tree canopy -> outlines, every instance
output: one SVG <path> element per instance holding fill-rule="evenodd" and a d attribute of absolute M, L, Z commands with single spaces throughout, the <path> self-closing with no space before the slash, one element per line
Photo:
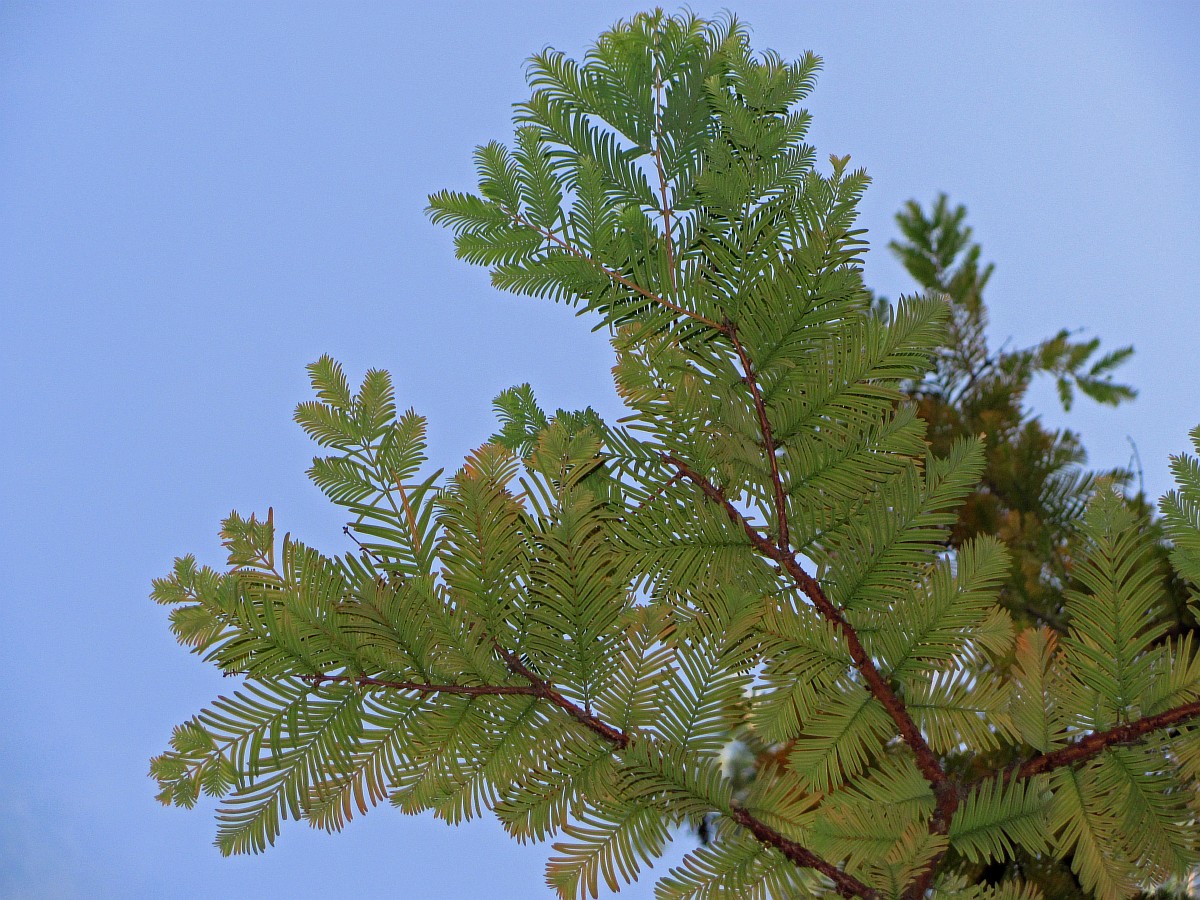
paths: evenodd
<path fill-rule="evenodd" d="M 441 192 L 430 198 L 430 218 L 452 230 L 460 258 L 489 268 L 497 288 L 569 303 L 613 336 L 616 385 L 631 414 L 609 424 L 591 410 L 544 412 L 526 384 L 496 398 L 500 427 L 449 479 L 427 466 L 423 417 L 397 409 L 391 377 L 371 370 L 356 391 L 330 357 L 309 367 L 316 398 L 297 407 L 296 420 L 323 449 L 308 474 L 348 516 L 348 549 L 327 555 L 275 531 L 274 517 L 230 515 L 221 529 L 229 568 L 218 572 L 185 555 L 153 589 L 180 641 L 242 684 L 179 727 L 151 766 L 163 802 L 191 807 L 202 793 L 219 798 L 217 844 L 225 854 L 266 850 L 288 817 L 332 830 L 385 799 L 408 813 L 431 810 L 451 824 L 491 810 L 518 841 L 555 839 L 546 881 L 564 897 L 585 897 L 636 878 L 681 824 L 706 822 L 711 838 L 657 882 L 658 897 L 1036 897 L 1038 887 L 1015 872 L 978 884 L 976 868 L 1016 857 L 1068 861 L 1083 887 L 1100 897 L 1121 897 L 1185 872 L 1200 860 L 1194 825 L 1200 758 L 1200 662 L 1189 630 L 1169 627 L 1180 601 L 1166 574 L 1200 584 L 1200 462 L 1181 454 L 1159 530 L 1120 494 L 1113 477 L 1079 480 L 1065 471 L 1077 448 L 994 414 L 1039 369 L 1058 376 L 1065 403 L 1075 390 L 1109 403 L 1130 394 L 1110 376 L 1125 354 L 1061 335 L 1027 352 L 988 355 L 979 292 L 987 278 L 956 211 L 909 209 L 901 254 L 926 291 L 883 308 L 864 286 L 856 206 L 869 180 L 843 156 L 818 166 L 801 102 L 813 88 L 820 60 L 754 53 L 739 21 L 654 13 L 615 25 L 578 61 L 548 49 L 529 60 L 530 98 L 516 107 L 514 142 L 477 148 L 478 193 Z M 1024 521 L 1027 503 L 995 474 L 1022 452 L 1053 462 L 1045 479 L 1076 512 L 1069 530 Z M 787 754 L 736 791 L 725 763 L 729 734 L 746 725 Z M 975 522 L 1016 521 L 1013 541 Z"/>

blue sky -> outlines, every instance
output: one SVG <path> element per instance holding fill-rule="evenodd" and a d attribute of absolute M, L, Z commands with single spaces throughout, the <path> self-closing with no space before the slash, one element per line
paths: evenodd
<path fill-rule="evenodd" d="M 175 645 L 147 589 L 180 552 L 218 563 L 217 523 L 229 510 L 274 512 L 281 527 L 332 551 L 343 549 L 340 519 L 302 475 L 314 451 L 289 416 L 308 391 L 303 365 L 329 351 L 357 378 L 369 366 L 392 370 L 401 402 L 430 417 L 434 461 L 451 467 L 492 431 L 490 399 L 505 386 L 530 380 L 546 405 L 617 411 L 604 339 L 561 307 L 494 293 L 484 272 L 454 261 L 449 236 L 427 224 L 422 211 L 431 190 L 470 187 L 472 147 L 510 134 L 510 104 L 524 97 L 522 60 L 546 44 L 577 54 L 612 21 L 641 8 L 630 3 L 49 3 L 7 0 L 0 9 L 0 361 L 4 418 L 0 614 L 7 669 L 0 705 L 0 897 L 327 897 L 546 897 L 540 868 L 549 848 L 516 846 L 490 821 L 455 830 L 382 807 L 334 838 L 293 823 L 268 855 L 224 861 L 211 846 L 211 812 L 159 808 L 145 766 L 176 724 L 229 685 Z M 1096 466 L 1126 465 L 1136 440 L 1150 493 L 1170 487 L 1167 462 L 1200 419 L 1194 348 L 1200 285 L 1200 83 L 1192 54 L 1200 41 L 1200 8 L 1192 3 L 739 3 L 731 7 L 754 28 L 754 44 L 792 57 L 809 48 L 825 57 L 811 138 L 821 153 L 848 153 L 876 179 L 862 210 L 876 247 L 866 270 L 873 287 L 892 297 L 912 287 L 884 249 L 901 203 L 946 192 L 964 204 L 996 274 L 989 290 L 994 340 L 1028 344 L 1065 326 L 1138 348 L 1124 374 L 1142 396 L 1116 412 L 1085 403 L 1063 416 L 1044 385 L 1033 398 L 1049 422 L 1081 431 Z M 645 881 L 627 896 L 652 896 Z"/>

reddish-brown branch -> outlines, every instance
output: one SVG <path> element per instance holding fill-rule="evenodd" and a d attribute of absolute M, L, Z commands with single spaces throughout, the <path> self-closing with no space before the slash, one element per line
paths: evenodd
<path fill-rule="evenodd" d="M 321 674 L 300 676 L 315 687 L 328 682 L 352 683 L 356 685 L 426 693 L 445 693 L 469 696 L 508 695 L 532 696 L 549 701 L 618 750 L 625 749 L 631 742 L 629 735 L 603 721 L 557 692 L 552 686 L 522 663 L 515 654 L 494 643 L 495 649 L 512 672 L 529 681 L 528 685 L 490 685 L 472 686 L 384 680 L 366 676 L 338 676 Z M 796 842 L 784 836 L 743 809 L 733 810 L 732 818 L 750 831 L 760 841 L 777 849 L 798 866 L 815 869 L 831 879 L 842 896 L 876 900 L 878 893 Z"/>
<path fill-rule="evenodd" d="M 743 529 L 755 549 L 782 567 L 827 621 L 834 625 L 843 637 L 855 668 L 861 673 L 871 694 L 880 702 L 913 752 L 917 766 L 933 789 L 936 804 L 929 831 L 936 834 L 946 834 L 959 801 L 958 791 L 952 780 L 948 777 L 900 698 L 880 673 L 863 646 L 854 628 L 828 598 L 817 581 L 805 571 L 791 551 L 782 549 L 757 530 L 730 501 L 721 489 L 676 457 L 666 453 L 664 460 L 698 486 L 706 496 L 723 508 L 731 520 Z"/>
<path fill-rule="evenodd" d="M 683 476 L 677 470 L 668 480 L 658 487 L 641 502 L 635 507 L 640 510 L 648 505 L 659 496 L 666 492 L 670 487 Z"/>
<path fill-rule="evenodd" d="M 325 675 L 320 673 L 313 675 L 304 675 L 299 677 L 317 687 L 324 683 L 349 683 L 365 687 L 376 687 L 424 693 L 443 693 L 467 696 L 516 695 L 542 696 L 535 687 L 527 685 L 472 685 L 436 684 L 421 682 L 384 680 L 366 676 Z"/>
<path fill-rule="evenodd" d="M 641 296 L 722 333 L 724 329 L 722 325 L 698 313 L 686 309 L 650 291 L 602 264 L 577 248 L 564 241 L 551 231 L 537 227 L 515 211 L 505 210 L 507 214 L 512 216 L 515 222 L 538 233 L 565 251 L 589 263 L 614 281 L 628 288 Z"/>
<path fill-rule="evenodd" d="M 876 900 L 878 893 L 798 843 L 784 836 L 742 808 L 735 808 L 732 813 L 732 819 L 748 829 L 760 841 L 777 849 L 798 866 L 815 869 L 830 878 L 837 886 L 839 894 L 846 897 L 859 897 L 865 900 Z M 627 747 L 631 740 L 628 734 L 615 728 L 561 695 L 520 661 L 516 655 L 496 644 L 495 648 L 511 671 L 529 680 L 540 696 L 549 700 L 619 750 Z"/>
<path fill-rule="evenodd" d="M 1027 778 L 1065 766 L 1083 762 L 1097 755 L 1112 746 L 1135 743 L 1152 732 L 1180 724 L 1192 718 L 1200 717 L 1200 699 L 1154 715 L 1144 717 L 1127 724 L 1087 735 L 1060 749 L 1033 757 L 1017 770 L 1015 777 L 1019 779 Z"/>
<path fill-rule="evenodd" d="M 725 321 L 726 333 L 732 343 L 740 361 L 744 374 L 744 380 L 751 393 L 769 465 L 775 499 L 777 526 L 777 544 L 781 551 L 790 554 L 790 539 L 787 516 L 785 493 L 779 469 L 775 443 L 772 430 L 758 384 L 747 353 L 737 336 L 736 328 L 731 322 Z"/>
<path fill-rule="evenodd" d="M 849 898 L 858 897 L 864 900 L 875 900 L 881 896 L 878 892 L 850 875 L 837 868 L 798 843 L 786 837 L 742 808 L 733 808 L 732 819 L 749 830 L 760 842 L 774 847 L 797 866 L 814 869 L 834 881 L 838 895 Z"/>
<path fill-rule="evenodd" d="M 623 749 L 629 745 L 630 741 L 628 734 L 608 724 L 556 691 L 551 684 L 543 679 L 521 662 L 516 654 L 504 648 L 497 642 L 493 642 L 494 648 L 512 672 L 529 681 L 537 695 L 547 700 L 564 711 L 578 722 L 610 743 L 617 749 Z"/>

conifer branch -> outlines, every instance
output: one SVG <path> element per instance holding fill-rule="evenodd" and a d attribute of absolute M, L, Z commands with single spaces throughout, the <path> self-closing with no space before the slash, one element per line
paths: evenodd
<path fill-rule="evenodd" d="M 798 866 L 815 869 L 830 878 L 837 886 L 839 894 L 845 897 L 859 897 L 865 900 L 874 900 L 879 897 L 878 893 L 798 843 L 786 837 L 742 808 L 735 808 L 732 813 L 733 820 L 745 827 L 761 842 L 776 849 Z M 531 689 L 520 693 L 532 693 L 548 700 L 566 712 L 573 718 L 620 750 L 629 746 L 631 739 L 628 734 L 610 725 L 566 698 L 521 662 L 517 655 L 494 643 L 495 649 L 512 671 L 530 681 Z"/>
<path fill-rule="evenodd" d="M 1079 739 L 1057 750 L 1035 756 L 1022 765 L 1011 778 L 1024 779 L 1065 766 L 1083 762 L 1099 754 L 1110 747 L 1136 743 L 1153 732 L 1179 724 L 1200 716 L 1200 699 L 1192 702 L 1103 731 L 1093 733 Z"/>
<path fill-rule="evenodd" d="M 722 333 L 727 333 L 722 325 L 700 314 L 686 309 L 650 291 L 616 271 L 607 267 L 584 252 L 568 243 L 552 231 L 536 226 L 517 212 L 500 207 L 506 214 L 512 216 L 515 223 L 532 230 L 549 240 L 560 248 L 595 267 L 609 278 L 649 300 Z"/>
<path fill-rule="evenodd" d="M 782 549 L 757 530 L 729 500 L 721 489 L 681 460 L 669 454 L 664 454 L 664 460 L 701 488 L 704 494 L 724 509 L 731 520 L 742 528 L 755 548 L 763 555 L 780 565 L 819 611 L 842 635 L 855 667 L 862 675 L 870 692 L 881 704 L 914 754 L 917 767 L 932 787 L 936 800 L 935 811 L 930 823 L 931 834 L 946 834 L 959 801 L 958 788 L 945 772 L 900 698 L 880 673 L 862 644 L 854 628 L 828 598 L 815 578 L 808 574 L 790 550 Z"/>
<path fill-rule="evenodd" d="M 662 122 L 661 118 L 663 85 L 659 59 L 657 53 L 660 35 L 656 32 L 655 39 L 655 113 L 653 154 L 655 161 L 661 194 L 665 247 L 672 293 L 677 292 L 677 281 L 675 267 L 671 217 L 672 211 L 668 196 L 667 181 L 661 153 L 662 131 Z"/>
<path fill-rule="evenodd" d="M 510 695 L 542 696 L 541 692 L 533 685 L 472 685 L 438 684 L 422 682 L 384 680 L 366 676 L 329 675 L 321 673 L 311 675 L 302 675 L 298 677 L 316 688 L 325 683 L 348 683 L 364 687 L 377 687 L 431 694 L 438 693 L 452 694 L 475 697 L 479 696 Z"/>
<path fill-rule="evenodd" d="M 761 842 L 775 848 L 797 866 L 816 870 L 834 882 L 838 895 L 849 898 L 857 897 L 863 900 L 876 900 L 882 896 L 878 892 L 852 876 L 834 866 L 798 843 L 786 837 L 742 808 L 735 806 L 730 817 L 751 832 Z"/>
<path fill-rule="evenodd" d="M 777 526 L 777 544 L 780 550 L 790 554 L 790 538 L 786 507 L 786 497 L 779 469 L 775 442 L 763 399 L 749 357 L 737 335 L 736 326 L 727 319 L 724 324 L 729 338 L 739 358 L 744 374 L 744 381 L 751 393 L 769 465 L 775 499 Z"/>
<path fill-rule="evenodd" d="M 617 749 L 624 749 L 630 744 L 630 738 L 628 734 L 608 724 L 587 710 L 576 704 L 554 689 L 552 685 L 543 679 L 525 665 L 516 654 L 504 648 L 493 640 L 493 646 L 510 670 L 529 681 L 532 688 L 532 692 L 560 708 L 582 725 L 612 744 Z"/>

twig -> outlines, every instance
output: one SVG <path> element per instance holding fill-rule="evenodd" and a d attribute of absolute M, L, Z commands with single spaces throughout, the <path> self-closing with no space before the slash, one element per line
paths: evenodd
<path fill-rule="evenodd" d="M 630 738 L 628 734 L 604 722 L 595 715 L 574 703 L 553 688 L 551 684 L 539 676 L 522 663 L 517 655 L 493 641 L 493 646 L 511 671 L 529 681 L 534 693 L 562 709 L 578 722 L 609 742 L 619 749 L 624 749 L 630 744 Z"/>
<path fill-rule="evenodd" d="M 743 368 L 744 380 L 751 392 L 769 464 L 775 497 L 778 546 L 781 551 L 790 554 L 790 539 L 786 508 L 786 499 L 778 464 L 775 444 L 771 427 L 756 379 L 748 356 L 737 335 L 736 327 L 728 320 L 724 323 L 727 329 L 726 333 L 733 345 Z"/>
<path fill-rule="evenodd" d="M 300 675 L 300 679 L 316 687 L 328 682 L 352 684 L 365 687 L 378 687 L 431 694 L 442 693 L 467 696 L 516 695 L 541 696 L 540 692 L 533 686 L 525 685 L 472 685 L 436 684 L 421 682 L 384 680 L 366 676 L 347 676 L 318 673 L 314 675 Z"/>
<path fill-rule="evenodd" d="M 327 682 L 350 683 L 366 687 L 378 687 L 431 694 L 444 693 L 468 696 L 511 695 L 531 696 L 547 700 L 620 751 L 631 744 L 630 736 L 570 701 L 520 661 L 519 657 L 493 641 L 493 646 L 511 671 L 528 681 L 529 685 L 459 685 L 387 680 L 364 676 L 304 675 L 299 677 L 317 688 Z M 841 896 L 877 900 L 880 894 L 793 840 L 786 837 L 739 806 L 732 811 L 732 819 L 749 830 L 759 841 L 778 850 L 797 866 L 814 869 L 832 880 Z"/>
<path fill-rule="evenodd" d="M 585 261 L 597 268 L 611 279 L 650 300 L 711 328 L 721 333 L 726 333 L 722 325 L 700 314 L 686 309 L 646 289 L 606 266 L 564 241 L 556 234 L 533 224 L 516 212 L 505 209 L 505 213 L 512 216 L 515 222 L 538 233 L 569 253 Z"/>
<path fill-rule="evenodd" d="M 1087 735 L 1060 749 L 1033 757 L 1016 771 L 1015 778 L 1024 779 L 1065 766 L 1085 761 L 1116 745 L 1134 743 L 1152 732 L 1179 724 L 1193 718 L 1200 717 L 1200 699 L 1157 714 L 1143 717 L 1130 723 Z"/>
<path fill-rule="evenodd" d="M 858 897 L 864 900 L 876 900 L 882 896 L 876 891 L 852 876 L 834 866 L 798 843 L 786 837 L 742 808 L 734 807 L 731 817 L 734 821 L 746 828 L 761 842 L 774 847 L 797 866 L 814 869 L 834 881 L 838 895 L 849 898 Z"/>
<path fill-rule="evenodd" d="M 387 562 L 376 552 L 359 540 L 356 535 L 352 532 L 349 525 L 343 525 L 343 534 L 349 537 L 359 548 L 361 552 L 371 557 L 382 566 L 386 568 Z"/>
<path fill-rule="evenodd" d="M 758 531 L 728 499 L 722 490 L 682 461 L 669 454 L 664 454 L 664 460 L 701 488 L 704 494 L 724 509 L 731 520 L 743 529 L 756 550 L 782 567 L 823 616 L 841 633 L 855 667 L 862 675 L 871 693 L 882 705 L 899 730 L 901 736 L 914 753 L 916 764 L 933 789 L 936 801 L 935 810 L 930 823 L 930 833 L 946 834 L 959 801 L 958 788 L 948 776 L 899 697 L 880 673 L 863 646 L 854 628 L 828 598 L 817 581 L 805 571 L 791 551 L 782 549 Z"/>

